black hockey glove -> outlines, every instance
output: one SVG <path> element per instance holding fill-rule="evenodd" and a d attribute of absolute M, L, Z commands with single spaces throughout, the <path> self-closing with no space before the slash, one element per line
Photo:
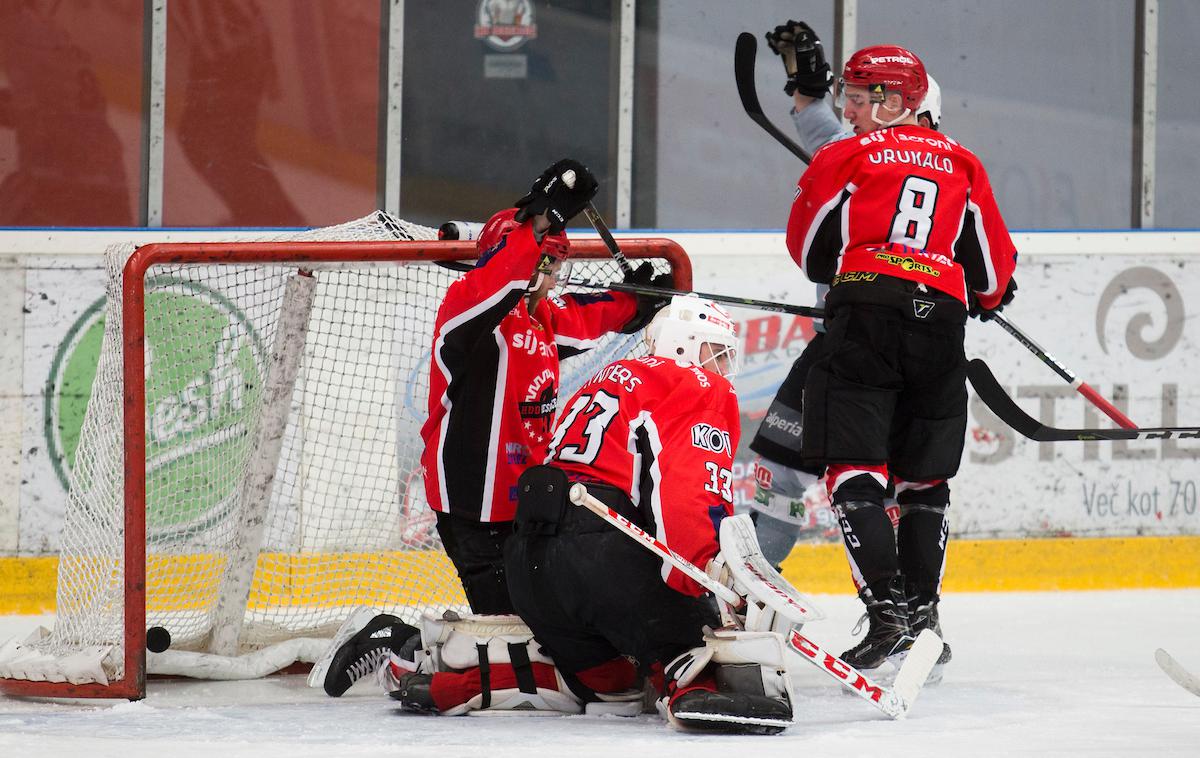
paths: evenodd
<path fill-rule="evenodd" d="M 554 234 L 561 232 L 569 221 L 581 212 L 597 193 L 598 184 L 591 172 L 582 163 L 569 159 L 562 159 L 550 166 L 535 180 L 529 193 L 516 202 L 515 206 L 521 209 L 516 218 L 521 221 L 546 213 L 550 222 L 549 233 Z M 573 180 L 568 172 L 574 173 Z"/>
<path fill-rule="evenodd" d="M 978 299 L 974 300 L 968 314 L 969 316 L 978 318 L 981 321 L 987 321 L 991 319 L 994 314 L 999 312 L 1013 300 L 1018 286 L 1014 277 L 1011 277 L 1000 303 L 993 309 L 985 309 L 979 304 Z"/>
<path fill-rule="evenodd" d="M 798 91 L 803 95 L 819 99 L 828 92 L 833 81 L 832 71 L 824 56 L 822 43 L 809 25 L 803 22 L 790 20 L 766 34 L 766 40 L 771 50 L 782 57 L 787 79 L 784 90 L 789 96 Z"/>
<path fill-rule="evenodd" d="M 632 334 L 644 328 L 662 308 L 669 304 L 671 295 L 658 295 L 636 294 L 637 300 L 637 310 L 634 316 L 620 331 L 625 334 Z M 673 275 L 669 273 L 654 275 L 652 264 L 644 261 L 624 277 L 624 282 L 628 284 L 646 285 L 670 289 L 674 287 Z"/>

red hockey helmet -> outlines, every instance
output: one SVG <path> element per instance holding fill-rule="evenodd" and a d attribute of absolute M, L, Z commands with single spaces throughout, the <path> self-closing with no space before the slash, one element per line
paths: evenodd
<path fill-rule="evenodd" d="M 494 247 L 513 230 L 517 229 L 520 225 L 514 217 L 518 209 L 510 208 L 496 213 L 486 222 L 476 241 L 477 252 L 482 253 Z"/>
<path fill-rule="evenodd" d="M 497 212 L 492 216 L 484 226 L 476 242 L 477 251 L 482 253 L 492 248 L 511 232 L 519 227 L 520 223 L 514 218 L 519 209 L 511 208 Z M 543 239 L 541 247 L 543 254 L 551 257 L 556 260 L 566 260 L 570 255 L 570 243 L 564 231 L 554 234 L 547 234 Z"/>
<path fill-rule="evenodd" d="M 925 98 L 928 88 L 928 82 L 924 64 L 914 53 L 902 47 L 894 45 L 877 45 L 864 48 L 854 53 L 846 62 L 842 76 L 842 84 L 864 87 L 881 97 L 890 92 L 901 93 L 904 107 L 915 113 Z"/>

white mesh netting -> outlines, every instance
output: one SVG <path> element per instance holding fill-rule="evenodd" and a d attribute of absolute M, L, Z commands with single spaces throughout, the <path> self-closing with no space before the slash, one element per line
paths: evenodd
<path fill-rule="evenodd" d="M 211 651 L 221 628 L 233 628 L 236 655 L 297 636 L 329 638 L 354 607 L 371 606 L 414 621 L 423 609 L 461 606 L 464 601 L 454 570 L 440 547 L 419 474 L 420 427 L 426 415 L 429 343 L 438 302 L 458 272 L 430 263 L 347 264 L 313 265 L 311 311 L 294 305 L 297 264 L 246 265 L 200 264 L 154 266 L 146 276 L 146 624 L 169 630 L 172 650 Z M 56 626 L 47 638 L 28 646 L 42 656 L 58 659 L 97 645 L 120 650 L 124 639 L 124 540 L 121 273 L 133 245 L 108 250 L 109 285 L 103 348 L 75 460 L 60 554 Z M 272 241 L 435 240 L 437 231 L 378 212 L 354 222 L 281 237 Z M 566 398 L 601 365 L 642 350 L 640 335 L 615 335 L 600 348 L 564 362 L 561 396 Z M 294 389 L 285 381 L 282 403 L 270 403 L 273 355 L 293 355 Z M 585 279 L 620 279 L 614 262 L 598 258 L 575 263 Z M 123 676 L 121 656 L 109 654 L 103 666 L 109 679 Z M 284 348 L 289 323 L 303 350 Z M 255 472 L 272 486 L 254 489 Z"/>

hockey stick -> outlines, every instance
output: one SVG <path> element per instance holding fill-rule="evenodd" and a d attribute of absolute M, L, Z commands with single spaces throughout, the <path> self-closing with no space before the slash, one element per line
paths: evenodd
<path fill-rule="evenodd" d="M 809 306 L 798 306 L 768 301 L 707 293 L 620 282 L 603 282 L 596 280 L 570 279 L 561 283 L 564 286 L 569 286 L 598 289 L 608 289 L 652 296 L 692 295 L 737 307 L 789 314 L 818 319 L 825 317 L 825 310 Z M 453 271 L 466 272 L 476 268 L 473 264 L 451 261 L 440 261 L 436 264 Z"/>
<path fill-rule="evenodd" d="M 993 312 L 990 317 L 1019 342 L 1081 394 L 1101 410 L 1121 427 L 1128 429 L 1137 428 L 1137 424 L 1085 382 L 1080 379 L 1013 324 L 998 314 Z"/>
<path fill-rule="evenodd" d="M 590 200 L 583 212 L 595 230 L 599 235 L 613 258 L 617 262 L 623 273 L 627 277 L 633 273 L 633 268 L 621 250 L 603 218 L 593 204 Z"/>
<path fill-rule="evenodd" d="M 762 109 L 757 95 L 754 74 L 758 41 L 752 33 L 744 32 L 737 37 L 734 60 L 735 78 L 739 95 L 747 115 L 790 151 L 806 163 L 811 163 L 811 156 L 769 121 Z M 1134 422 L 1088 384 L 1084 382 L 1010 322 L 996 313 L 991 318 L 1073 387 L 1120 426 L 1127 429 L 1138 427 Z"/>
<path fill-rule="evenodd" d="M 592 512 L 677 568 L 683 573 L 717 597 L 735 607 L 742 604 L 743 598 L 731 589 L 712 578 L 705 572 L 675 552 L 663 543 L 591 495 L 583 484 L 576 483 L 569 489 L 569 498 L 574 505 L 585 507 Z"/>
<path fill-rule="evenodd" d="M 729 305 L 766 311 L 784 313 L 813 318 L 824 318 L 826 312 L 822 309 L 808 306 L 799 306 L 760 300 L 693 291 L 687 291 L 646 285 L 617 282 L 610 283 L 593 280 L 576 280 L 572 279 L 562 283 L 567 286 L 607 289 L 645 295 L 656 296 L 694 295 L 702 298 Z"/>
<path fill-rule="evenodd" d="M 755 80 L 755 68 L 757 49 L 757 41 L 755 36 L 748 32 L 743 32 L 738 36 L 735 47 L 734 66 L 735 79 L 739 96 L 747 115 L 764 130 L 805 163 L 811 163 L 811 156 L 802 148 L 774 125 L 764 113 L 757 95 Z"/>
<path fill-rule="evenodd" d="M 1200 678 L 1188 671 L 1163 649 L 1159 648 L 1155 652 L 1155 659 L 1161 669 L 1176 683 L 1194 695 L 1200 696 Z"/>
<path fill-rule="evenodd" d="M 891 689 L 879 684 L 794 629 L 784 637 L 787 647 L 855 694 L 874 705 L 893 719 L 903 718 L 911 707 L 942 651 L 942 640 L 930 629 L 923 630 L 910 649 Z M 664 560 L 670 563 L 720 599 L 736 607 L 743 602 L 741 597 L 614 510 L 590 495 L 584 485 L 577 483 L 570 488 L 569 497 L 573 504 L 586 508 Z"/>
<path fill-rule="evenodd" d="M 855 694 L 871 703 L 893 719 L 903 718 L 911 708 L 943 650 L 943 641 L 930 629 L 922 630 L 909 650 L 892 686 L 888 688 L 873 681 L 838 657 L 826 651 L 795 628 L 786 637 L 785 641 L 789 649 L 800 655 Z"/>
<path fill-rule="evenodd" d="M 817 319 L 825 318 L 824 309 L 808 306 L 798 306 L 768 301 L 707 293 L 620 282 L 603 282 L 596 280 L 570 279 L 561 283 L 564 286 L 570 286 L 597 289 L 608 289 L 652 296 L 692 295 L 733 306 L 772 312 L 784 313 Z M 453 261 L 440 261 L 436 264 L 450 270 L 462 272 L 473 270 L 474 265 Z"/>
<path fill-rule="evenodd" d="M 1171 427 L 1119 429 L 1064 429 L 1047 426 L 1034 419 L 1021 409 L 1002 387 L 986 363 L 979 359 L 972 359 L 967 365 L 967 374 L 977 394 L 997 417 L 1025 437 L 1038 441 L 1099 441 L 1178 438 L 1183 439 L 1200 439 L 1200 427 Z"/>

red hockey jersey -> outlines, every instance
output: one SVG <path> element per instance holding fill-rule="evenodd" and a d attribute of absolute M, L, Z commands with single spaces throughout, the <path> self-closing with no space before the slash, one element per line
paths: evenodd
<path fill-rule="evenodd" d="M 524 224 L 483 255 L 475 268 L 449 287 L 436 316 L 430 372 L 429 415 L 420 432 L 425 447 L 421 459 L 427 501 L 432 509 L 486 522 L 511 521 L 515 516 L 517 479 L 525 468 L 544 459 L 557 406 L 559 360 L 591 348 L 601 336 L 625 326 L 636 314 L 636 297 L 626 293 L 570 294 L 542 299 L 531 315 L 524 298 L 541 252 L 529 224 Z"/>
<path fill-rule="evenodd" d="M 792 256 L 813 282 L 864 281 L 864 275 L 879 274 L 920 282 L 968 303 L 968 289 L 989 309 L 999 304 L 1015 267 L 1017 253 L 998 209 L 985 170 L 975 155 L 948 136 L 916 125 L 906 125 L 876 131 L 823 146 L 799 181 L 787 228 L 787 246 Z"/>
<path fill-rule="evenodd" d="M 641 516 L 641 526 L 691 563 L 703 568 L 718 553 L 719 520 L 733 513 L 732 468 L 740 432 L 737 398 L 727 379 L 703 369 L 652 356 L 614 362 L 600 371 L 565 404 L 546 461 L 569 472 L 572 478 L 605 482 L 627 493 Z M 695 597 L 705 593 L 701 586 L 664 561 L 662 576 L 670 587 Z"/>

